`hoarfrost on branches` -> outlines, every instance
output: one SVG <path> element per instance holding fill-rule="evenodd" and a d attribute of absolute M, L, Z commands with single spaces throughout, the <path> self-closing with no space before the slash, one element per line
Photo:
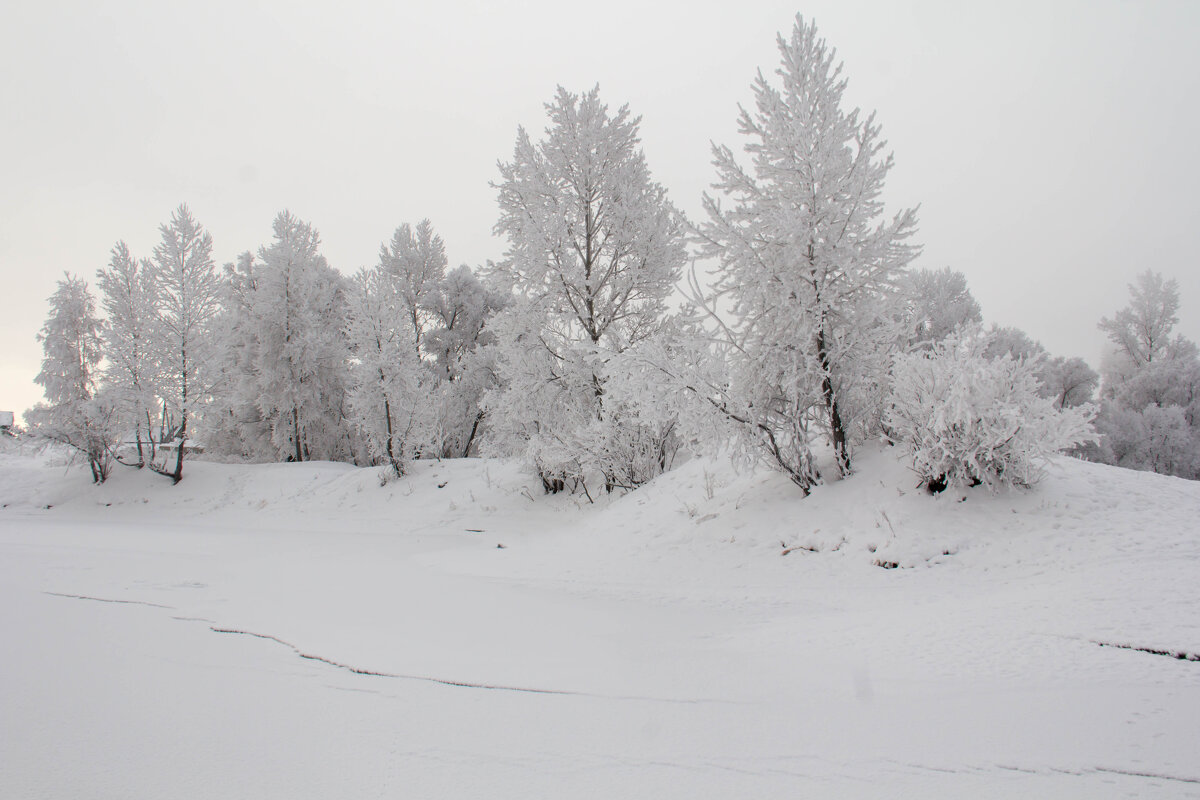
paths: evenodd
<path fill-rule="evenodd" d="M 226 380 L 221 388 L 227 402 L 221 418 L 211 417 L 215 428 L 233 425 L 233 442 L 240 442 L 245 456 L 258 460 L 354 460 L 353 443 L 342 424 L 346 403 L 347 363 L 345 278 L 329 266 L 319 251 L 320 236 L 312 226 L 286 211 L 275 216 L 272 242 L 259 248 L 257 258 L 247 253 L 227 269 L 227 313 L 223 324 L 222 361 Z"/>
<path fill-rule="evenodd" d="M 660 333 L 666 312 L 666 299 L 678 279 L 685 256 L 683 219 L 670 203 L 662 186 L 652 181 L 638 139 L 638 122 L 624 106 L 614 114 L 600 101 L 598 88 L 577 96 L 560 87 L 553 102 L 545 106 L 551 122 L 542 141 L 537 144 L 520 128 L 511 162 L 500 164 L 501 181 L 498 185 L 501 215 L 495 231 L 508 237 L 509 247 L 505 260 L 493 266 L 492 274 L 512 287 L 516 298 L 496 323 L 496 369 L 502 385 L 487 399 L 493 443 L 503 452 L 522 455 L 535 465 L 548 492 L 578 486 L 586 490 L 586 473 L 599 471 L 607 489 L 636 486 L 662 471 L 669 462 L 673 424 L 644 416 L 635 402 L 608 385 L 610 375 L 623 373 L 626 353 Z"/>
<path fill-rule="evenodd" d="M 713 146 L 717 197 L 704 196 L 708 220 L 700 229 L 703 254 L 718 260 L 713 292 L 696 301 L 717 321 L 726 307 L 733 321 L 718 323 L 723 354 L 730 362 L 728 396 L 714 404 L 719 412 L 740 423 L 747 442 L 806 491 L 819 478 L 810 455 L 814 434 L 822 431 L 833 446 L 839 472 L 849 473 L 853 440 L 877 426 L 887 366 L 898 336 L 886 313 L 895 284 L 918 248 L 908 243 L 917 223 L 912 208 L 885 220 L 881 193 L 893 162 L 874 117 L 842 109 L 846 81 L 835 54 L 817 34 L 815 27 L 798 16 L 790 38 L 777 37 L 781 61 L 774 84 L 760 72 L 753 84 L 754 110 L 742 109 L 738 121 L 751 167 L 743 167 L 728 146 Z"/>
<path fill-rule="evenodd" d="M 355 276 L 350 294 L 349 337 L 353 354 L 350 370 L 349 409 L 352 422 L 363 438 L 372 461 L 389 464 L 395 475 L 403 474 L 407 463 L 432 442 L 435 417 L 430 389 L 433 375 L 422 363 L 418 355 L 417 332 L 409 323 L 413 318 L 397 275 L 382 263 L 371 269 L 363 269 Z"/>
<path fill-rule="evenodd" d="M 893 366 L 893 384 L 885 420 L 890 437 L 909 452 L 913 469 L 930 488 L 983 484 L 993 490 L 1005 486 L 1031 486 L 1041 477 L 1041 465 L 1052 455 L 1095 438 L 1090 423 L 1094 410 L 1089 406 L 1059 410 L 1051 399 L 1042 396 L 1032 364 L 1005 354 L 997 358 L 987 358 L 988 338 L 970 329 L 950 335 L 927 351 L 896 355 Z"/>
<path fill-rule="evenodd" d="M 1162 275 L 1149 271 L 1140 274 L 1130 288 L 1130 303 L 1111 318 L 1103 318 L 1098 326 L 1108 337 L 1115 348 L 1104 361 L 1101 394 L 1104 402 L 1096 425 L 1103 435 L 1098 445 L 1088 449 L 1085 456 L 1106 463 L 1193 479 L 1200 478 L 1200 354 L 1195 343 L 1174 332 L 1180 304 L 1177 280 L 1164 280 Z"/>
<path fill-rule="evenodd" d="M 37 405 L 26 414 L 33 433 L 39 437 L 67 445 L 83 454 L 87 459 L 94 483 L 102 483 L 108 476 L 116 443 L 114 428 L 116 415 L 111 401 L 97 394 L 97 380 L 101 355 L 101 321 L 96 315 L 95 302 L 84 280 L 67 274 L 58 282 L 56 292 L 49 298 L 50 312 L 38 337 L 45 351 L 41 369 L 34 381 L 44 387 L 47 403 Z"/>
<path fill-rule="evenodd" d="M 159 463 L 151 466 L 177 483 L 181 478 L 190 423 L 210 395 L 212 373 L 208 371 L 214 350 L 213 323 L 220 309 L 220 283 L 211 255 L 213 238 L 194 218 L 186 205 L 180 205 L 172 215 L 170 222 L 160 226 L 161 241 L 154 249 L 148 273 L 154 296 L 155 324 L 161 346 L 156 348 L 158 384 L 156 390 L 164 405 L 164 427 L 168 429 L 167 437 L 177 440 L 174 467 Z"/>
<path fill-rule="evenodd" d="M 137 450 L 137 466 L 141 467 L 154 458 L 153 415 L 156 407 L 155 390 L 158 382 L 153 347 L 158 336 L 155 327 L 154 287 L 150 281 L 151 264 L 134 258 L 123 240 L 114 246 L 108 267 L 97 272 L 105 319 L 102 333 L 106 363 L 102 376 L 107 395 L 112 399 L 122 431 L 131 429 Z"/>
<path fill-rule="evenodd" d="M 932 343 L 942 340 L 955 331 L 965 326 L 982 322 L 982 309 L 970 292 L 964 274 L 947 267 L 941 270 L 914 269 L 906 275 L 900 286 L 910 330 L 910 344 Z"/>

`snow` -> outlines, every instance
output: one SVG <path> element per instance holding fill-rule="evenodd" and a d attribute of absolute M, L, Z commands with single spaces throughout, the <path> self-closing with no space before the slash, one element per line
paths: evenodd
<path fill-rule="evenodd" d="M 329 463 L 248 466 L 189 462 L 182 484 L 120 467 L 98 488 L 83 469 L 27 452 L 0 453 L 0 719 L 0 797 L 596 797 L 1200 797 L 1200 664 L 1130 648 L 1200 654 L 1200 484 L 1061 458 L 1034 491 L 924 493 L 892 449 L 860 452 L 852 478 L 816 488 L 807 499 L 781 474 L 732 471 L 725 463 L 695 459 L 626 496 L 598 500 L 542 495 L 537 476 L 493 459 L 415 463 L 409 476 L 383 483 L 380 471 Z"/>

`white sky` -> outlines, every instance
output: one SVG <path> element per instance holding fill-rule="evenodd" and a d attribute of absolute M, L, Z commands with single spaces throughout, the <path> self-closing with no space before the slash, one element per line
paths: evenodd
<path fill-rule="evenodd" d="M 184 201 L 214 236 L 218 264 L 269 240 L 273 215 L 286 207 L 320 229 L 330 263 L 347 273 L 372 263 L 397 224 L 428 217 L 445 240 L 452 265 L 500 258 L 504 242 L 494 238 L 496 160 L 510 158 L 518 124 L 537 134 L 545 128 L 543 106 L 559 83 L 578 93 L 599 82 L 603 100 L 642 115 L 642 137 L 650 169 L 684 211 L 698 218 L 700 196 L 712 179 L 709 140 L 741 148 L 734 123 L 737 104 L 748 104 L 754 70 L 775 68 L 774 34 L 790 30 L 797 10 L 812 18 L 845 63 L 851 102 L 876 112 L 897 159 L 886 194 L 891 210 L 920 203 L 921 266 L 962 270 L 989 321 L 1021 327 L 1055 354 L 1085 356 L 1095 367 L 1104 343 L 1094 324 L 1126 303 L 1126 284 L 1147 267 L 1179 280 L 1183 297 L 1181 332 L 1200 341 L 1200 2 L 804 2 L 510 2 L 342 2 L 325 6 L 279 2 L 39 2 L 9 3 L 0 30 L 0 409 L 23 411 L 39 399 L 40 347 L 35 339 L 56 281 L 65 269 L 93 280 L 118 238 L 147 257 L 172 209 Z"/>

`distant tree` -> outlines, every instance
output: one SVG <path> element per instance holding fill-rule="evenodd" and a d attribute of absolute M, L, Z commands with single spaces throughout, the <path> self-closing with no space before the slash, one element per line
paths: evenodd
<path fill-rule="evenodd" d="M 608 375 L 623 371 L 622 358 L 633 348 L 661 332 L 668 298 L 686 257 L 683 220 L 667 198 L 665 189 L 651 179 L 638 137 L 639 121 L 624 106 L 612 115 L 599 98 L 598 88 L 577 96 L 561 88 L 546 109 L 551 121 L 543 140 L 537 144 L 520 128 L 511 162 L 500 164 L 499 202 L 501 214 L 495 230 L 509 239 L 507 258 L 493 267 L 493 276 L 511 286 L 516 297 L 496 325 L 496 368 L 503 388 L 489 394 L 490 437 L 503 451 L 521 454 L 534 463 L 548 492 L 572 485 L 586 489 L 585 473 L 598 470 L 608 488 L 637 486 L 665 469 L 664 460 L 642 456 L 669 447 L 670 428 L 646 424 L 634 403 L 608 392 Z"/>
<path fill-rule="evenodd" d="M 840 473 L 850 472 L 852 440 L 876 426 L 891 354 L 898 338 L 884 318 L 897 281 L 918 249 L 908 242 L 916 227 L 915 210 L 908 209 L 885 221 L 881 193 L 893 162 L 874 117 L 842 109 L 845 82 L 835 54 L 817 34 L 815 26 L 798 16 L 790 38 L 777 37 L 781 59 L 776 86 L 760 73 L 753 85 L 755 110 L 742 109 L 738 121 L 752 167 L 742 167 L 728 147 L 714 147 L 718 194 L 727 202 L 705 195 L 708 220 L 700 229 L 702 253 L 718 261 L 714 290 L 701 302 L 719 322 L 719 344 L 729 362 L 729 385 L 712 405 L 740 426 L 744 441 L 806 491 L 819 477 L 810 453 L 815 433 L 823 432 L 831 441 Z"/>
<path fill-rule="evenodd" d="M 1200 477 L 1200 352 L 1192 341 L 1174 333 L 1180 302 L 1177 282 L 1147 270 L 1130 287 L 1130 304 L 1112 317 L 1102 319 L 1099 325 L 1115 347 L 1103 364 L 1102 395 L 1104 402 L 1096 426 L 1103 435 L 1100 444 L 1088 450 L 1087 457 L 1114 465 L 1195 479 Z"/>
<path fill-rule="evenodd" d="M 1122 467 L 1191 479 L 1200 479 L 1200 432 L 1190 423 L 1181 407 L 1149 405 L 1138 410 L 1114 403 L 1105 407 L 1105 411 L 1097 421 L 1097 428 L 1103 437 L 1098 451 L 1089 451 L 1098 456 L 1096 460 Z"/>
<path fill-rule="evenodd" d="M 154 389 L 156 384 L 154 343 L 155 331 L 154 288 L 149 279 L 150 265 L 133 257 L 124 242 L 120 241 L 113 248 L 109 265 L 97 273 L 105 317 L 102 334 L 107 363 L 103 371 L 103 381 L 107 392 L 115 404 L 122 427 L 131 426 L 137 448 L 137 466 L 141 467 L 154 458 L 153 424 L 152 417 L 155 408 Z"/>
<path fill-rule="evenodd" d="M 1133 409 L 1143 409 L 1149 406 L 1167 407 L 1176 406 L 1181 409 L 1188 424 L 1194 426 L 1200 423 L 1200 361 L 1195 353 L 1181 347 L 1174 355 L 1144 365 L 1133 371 L 1114 387 L 1111 399 L 1123 407 Z"/>
<path fill-rule="evenodd" d="M 1172 340 L 1171 333 L 1178 322 L 1179 296 L 1177 280 L 1164 280 L 1161 274 L 1148 270 L 1137 277 L 1136 282 L 1128 287 L 1131 295 L 1130 305 L 1116 313 L 1112 319 L 1102 318 L 1098 326 L 1108 337 L 1122 354 L 1137 368 L 1171 354 L 1172 349 L 1183 344 L 1178 336 Z"/>
<path fill-rule="evenodd" d="M 164 401 L 164 426 L 177 443 L 174 466 L 153 463 L 151 468 L 178 483 L 182 479 L 185 448 L 189 434 L 189 424 L 209 395 L 207 368 L 213 351 L 213 322 L 220 309 L 220 282 L 211 256 L 212 238 L 194 218 L 186 205 L 180 205 L 172 215 L 170 222 L 160 226 L 161 241 L 154 249 L 147 275 L 153 288 L 156 312 L 155 327 L 159 345 L 156 350 L 157 393 Z"/>
<path fill-rule="evenodd" d="M 1099 384 L 1099 374 L 1082 359 L 1077 357 L 1069 358 L 1058 356 L 1044 361 L 1038 371 L 1042 396 L 1051 398 L 1059 410 L 1081 406 L 1092 401 L 1095 391 Z"/>
<path fill-rule="evenodd" d="M 95 483 L 103 483 L 109 474 L 115 441 L 113 426 L 115 414 L 111 403 L 97 396 L 97 380 L 101 358 L 101 321 L 96 315 L 95 302 L 84 280 L 67 274 L 58 282 L 56 292 L 49 298 L 50 313 L 38 337 L 44 352 L 41 370 L 34 380 L 44 388 L 47 403 L 37 405 L 25 414 L 35 435 L 70 446 L 86 457 Z"/>
<path fill-rule="evenodd" d="M 948 267 L 941 270 L 916 269 L 908 272 L 901 284 L 901 290 L 905 300 L 911 333 L 909 341 L 913 344 L 937 342 L 966 325 L 982 323 L 981 308 L 968 289 L 965 275 Z"/>
<path fill-rule="evenodd" d="M 1034 340 L 1022 330 L 1014 327 L 1004 327 L 993 325 L 984 333 L 985 339 L 983 356 L 988 359 L 996 359 L 1007 356 L 1015 360 L 1035 361 L 1043 358 L 1048 354 L 1040 342 Z"/>
<path fill-rule="evenodd" d="M 1099 375 L 1080 358 L 1051 357 L 1041 343 L 1034 340 L 1018 328 L 992 325 L 984 334 L 983 357 L 991 361 L 1005 357 L 1027 363 L 1034 372 L 1038 382 L 1038 391 L 1041 396 L 1053 400 L 1060 410 L 1084 405 L 1090 401 L 1099 382 Z"/>

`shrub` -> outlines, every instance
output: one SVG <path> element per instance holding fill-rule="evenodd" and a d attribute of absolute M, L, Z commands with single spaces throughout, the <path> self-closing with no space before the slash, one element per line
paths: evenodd
<path fill-rule="evenodd" d="M 994 490 L 1004 486 L 1029 486 L 1040 480 L 1042 463 L 1060 451 L 1095 438 L 1090 422 L 1095 410 L 1090 406 L 1057 410 L 1052 400 L 1041 397 L 1034 363 L 1006 355 L 989 361 L 984 355 L 988 340 L 976 329 L 953 334 L 927 351 L 899 355 L 893 361 L 893 382 L 885 421 L 890 437 L 909 451 L 914 469 L 930 489 L 936 491 L 951 485 L 985 485 Z"/>

